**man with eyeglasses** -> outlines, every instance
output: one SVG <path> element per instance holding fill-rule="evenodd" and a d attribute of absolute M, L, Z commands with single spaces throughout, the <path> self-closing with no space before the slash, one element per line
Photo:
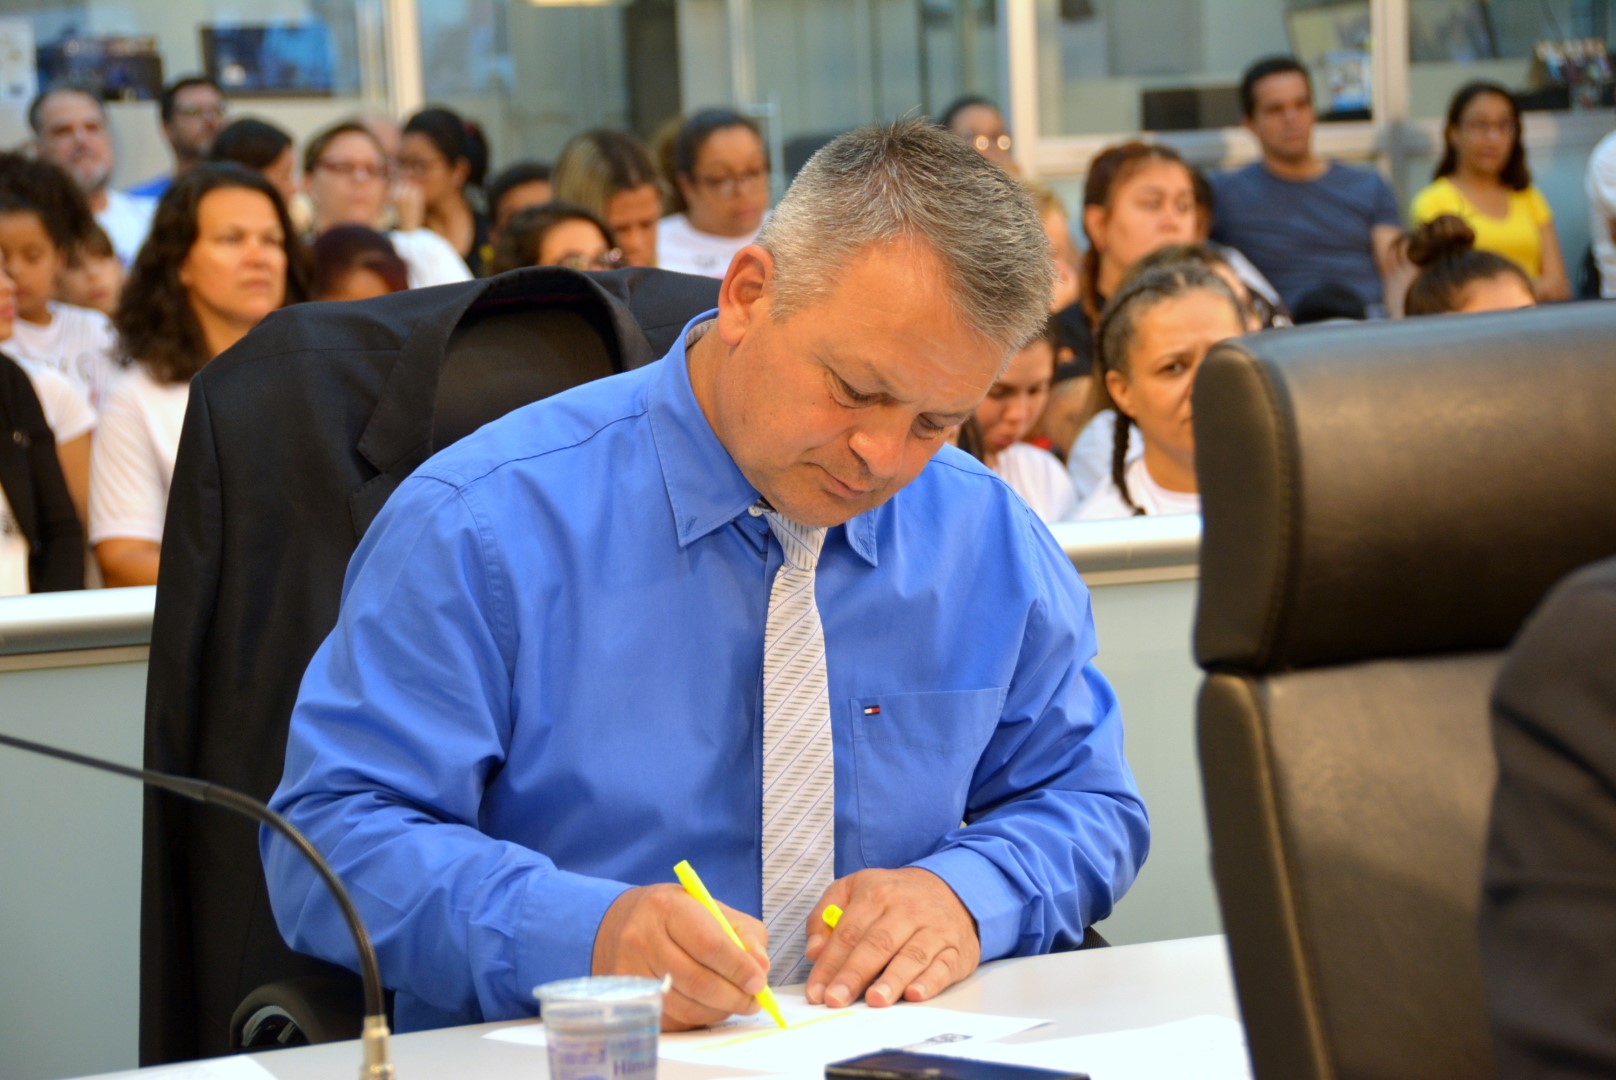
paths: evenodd
<path fill-rule="evenodd" d="M 66 170 L 86 196 L 96 220 L 111 240 L 116 255 L 123 265 L 129 267 L 150 229 L 156 200 L 111 189 L 110 181 L 115 169 L 115 153 L 101 102 L 85 88 L 61 86 L 44 90 L 30 104 L 28 116 L 38 158 Z"/>
<path fill-rule="evenodd" d="M 172 82 L 163 91 L 159 100 L 159 113 L 161 129 L 174 157 L 174 170 L 129 189 L 131 195 L 159 199 L 168 189 L 174 180 L 207 160 L 215 139 L 227 122 L 227 102 L 220 87 L 211 79 L 203 76 L 189 76 Z"/>
<path fill-rule="evenodd" d="M 997 106 L 988 99 L 973 94 L 957 98 L 945 111 L 938 125 L 966 140 L 980 154 L 1013 175 L 1019 174 L 1019 166 L 1011 156 L 1012 138 L 1007 132 L 1003 117 Z"/>

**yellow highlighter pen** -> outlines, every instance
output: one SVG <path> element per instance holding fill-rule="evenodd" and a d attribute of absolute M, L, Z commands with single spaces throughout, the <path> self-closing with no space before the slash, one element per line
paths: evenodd
<path fill-rule="evenodd" d="M 683 859 L 674 867 L 674 871 L 686 891 L 712 915 L 733 942 L 745 951 L 746 947 L 689 862 Z M 758 1003 L 782 1029 L 787 1027 L 771 989 L 766 985 L 756 996 Z"/>

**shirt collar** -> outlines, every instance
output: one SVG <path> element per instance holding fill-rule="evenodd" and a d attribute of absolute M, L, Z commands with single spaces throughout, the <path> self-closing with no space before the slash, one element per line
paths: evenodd
<path fill-rule="evenodd" d="M 716 316 L 716 309 L 692 319 L 658 367 L 658 373 L 648 389 L 647 412 L 677 530 L 681 549 L 742 515 L 761 495 L 746 479 L 712 429 L 695 398 L 688 371 L 687 349 L 702 335 L 696 332 Z M 853 518 L 842 527 L 850 547 L 871 566 L 877 565 L 876 518 L 882 507 Z"/>

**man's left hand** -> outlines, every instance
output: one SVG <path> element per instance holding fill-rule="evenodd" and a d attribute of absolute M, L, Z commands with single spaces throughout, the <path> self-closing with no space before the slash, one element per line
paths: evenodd
<path fill-rule="evenodd" d="M 974 919 L 944 880 L 921 868 L 863 870 L 836 881 L 828 888 L 810 917 L 806 956 L 816 961 L 807 981 L 807 1001 L 838 1007 L 849 1005 L 863 995 L 871 1006 L 882 1007 L 901 1000 L 925 1001 L 972 973 L 980 962 L 980 946 Z M 821 922 L 824 909 L 834 903 L 844 910 L 833 934 Z"/>

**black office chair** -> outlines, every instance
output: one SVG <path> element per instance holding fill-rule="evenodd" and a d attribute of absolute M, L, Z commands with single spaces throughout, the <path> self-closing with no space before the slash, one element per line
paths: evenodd
<path fill-rule="evenodd" d="M 1193 399 L 1204 524 L 1194 648 L 1207 674 L 1199 701 L 1199 743 L 1216 883 L 1254 1069 L 1259 1080 L 1346 1080 L 1350 1078 L 1485 1078 L 1493 1072 L 1475 933 L 1483 850 L 1494 771 L 1487 703 L 1504 647 L 1548 588 L 1571 569 L 1616 551 L 1616 305 L 1575 304 L 1522 312 L 1300 329 L 1239 339 L 1214 349 L 1199 373 Z"/>
<path fill-rule="evenodd" d="M 407 292 L 360 303 L 303 305 L 277 313 L 194 380 L 169 503 L 151 645 L 145 757 L 148 767 L 207 779 L 267 800 L 281 777 L 289 715 L 304 667 L 336 618 L 343 572 L 355 547 L 393 489 L 434 451 L 515 407 L 596 377 L 645 365 L 666 351 L 689 318 L 715 303 L 718 281 L 643 269 L 588 276 L 557 268 L 535 268 L 484 281 Z M 225 1053 L 245 1045 L 282 1044 L 358 1035 L 358 980 L 340 968 L 291 952 L 281 940 L 271 915 L 253 826 L 225 814 L 154 796 L 147 801 L 144 834 L 141 985 L 141 1063 L 148 1065 Z"/>

